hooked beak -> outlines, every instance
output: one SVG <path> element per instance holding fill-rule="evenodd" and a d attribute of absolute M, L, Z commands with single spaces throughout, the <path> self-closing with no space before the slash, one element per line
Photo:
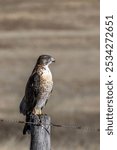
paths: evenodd
<path fill-rule="evenodd" d="M 51 58 L 52 62 L 55 62 L 55 58 L 51 57 L 53 58 Z"/>

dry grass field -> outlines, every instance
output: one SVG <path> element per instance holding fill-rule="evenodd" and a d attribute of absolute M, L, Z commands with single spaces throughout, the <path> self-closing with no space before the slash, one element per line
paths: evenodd
<path fill-rule="evenodd" d="M 51 97 L 44 111 L 46 113 L 51 116 L 52 120 L 57 123 L 76 124 L 80 125 L 84 128 L 82 130 L 57 128 L 52 128 L 52 150 L 99 150 L 99 132 L 94 131 L 95 128 L 99 128 L 99 0 L 4 0 L 0 0 L 0 118 L 11 120 L 24 120 L 24 117 L 19 112 L 19 104 L 24 94 L 25 85 L 39 55 L 44 54 L 49 54 L 56 58 L 56 63 L 51 65 L 51 69 L 53 74 L 54 84 L 54 89 Z M 3 150 L 21 150 L 29 150 L 30 136 L 23 136 L 22 133 L 23 125 L 10 122 L 0 123 L 0 149 Z"/>

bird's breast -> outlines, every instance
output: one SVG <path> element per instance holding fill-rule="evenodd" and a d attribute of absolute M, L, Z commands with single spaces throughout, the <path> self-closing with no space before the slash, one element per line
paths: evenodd
<path fill-rule="evenodd" d="M 42 80 L 44 80 L 46 82 L 52 82 L 52 77 L 51 73 L 46 73 L 42 74 Z"/>
<path fill-rule="evenodd" d="M 48 69 L 50 68 L 45 68 L 47 69 L 42 70 L 41 79 L 40 77 L 41 86 L 44 88 L 50 87 L 50 90 L 53 85 L 52 75 L 50 70 Z"/>
<path fill-rule="evenodd" d="M 39 93 L 38 98 L 37 106 L 41 108 L 45 105 L 45 104 L 50 95 L 53 88 L 53 84 L 52 75 L 49 69 L 50 68 L 45 68 L 41 70 L 40 71 L 40 85 L 39 83 L 40 87 L 39 86 L 40 93 L 39 91 L 40 95 Z"/>

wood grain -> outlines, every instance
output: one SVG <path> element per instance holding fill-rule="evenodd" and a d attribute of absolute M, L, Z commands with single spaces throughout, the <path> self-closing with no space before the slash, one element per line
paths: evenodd
<path fill-rule="evenodd" d="M 47 116 L 47 115 L 43 115 L 39 117 L 37 116 L 33 116 L 33 122 L 36 123 L 40 122 L 41 120 L 42 125 L 39 126 L 35 125 L 31 125 L 31 137 L 30 150 L 48 150 L 52 149 L 49 147 L 51 146 L 50 141 L 50 125 L 49 127 L 50 121 L 50 117 Z"/>

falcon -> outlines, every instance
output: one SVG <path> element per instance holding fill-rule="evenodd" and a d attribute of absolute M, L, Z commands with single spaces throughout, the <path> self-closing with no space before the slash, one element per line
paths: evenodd
<path fill-rule="evenodd" d="M 50 72 L 49 65 L 53 62 L 55 62 L 55 60 L 52 56 L 48 55 L 41 55 L 38 59 L 36 64 L 33 70 L 31 75 L 28 80 L 25 90 L 25 94 L 20 104 L 20 113 L 21 113 L 26 116 L 26 122 L 28 122 L 30 121 L 30 116 L 33 115 L 31 114 L 40 116 L 42 114 L 42 110 L 45 105 L 46 105 L 47 101 L 49 98 L 53 88 L 53 83 L 51 71 Z M 30 132 L 30 125 L 27 123 L 26 123 L 24 127 L 23 134 L 26 134 L 26 132 Z"/>

